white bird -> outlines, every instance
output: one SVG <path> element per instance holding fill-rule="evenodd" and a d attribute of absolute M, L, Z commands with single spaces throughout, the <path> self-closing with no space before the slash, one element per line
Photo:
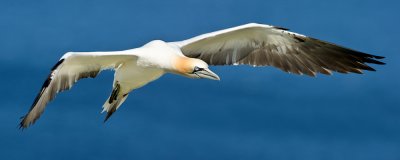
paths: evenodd
<path fill-rule="evenodd" d="M 22 119 L 20 127 L 25 128 L 31 125 L 40 117 L 49 101 L 56 97 L 57 93 L 71 88 L 74 83 L 83 78 L 95 78 L 102 70 L 109 69 L 115 70 L 112 93 L 103 106 L 103 111 L 107 112 L 106 121 L 120 106 L 126 99 L 130 92 L 145 85 L 167 73 L 172 73 L 192 78 L 205 78 L 215 80 L 221 79 L 207 67 L 211 65 L 239 65 L 264 66 L 274 66 L 286 72 L 314 76 L 318 73 L 330 75 L 332 71 L 343 73 L 360 73 L 364 70 L 376 71 L 365 63 L 385 64 L 375 59 L 382 59 L 383 57 L 364 53 L 346 48 L 289 31 L 283 28 L 261 24 L 251 23 L 235 27 L 205 34 L 187 40 L 176 42 L 166 42 L 159 40 L 152 41 L 139 48 L 121 51 L 107 52 L 67 52 L 51 70 L 50 74 L 41 89 L 29 111 Z"/>

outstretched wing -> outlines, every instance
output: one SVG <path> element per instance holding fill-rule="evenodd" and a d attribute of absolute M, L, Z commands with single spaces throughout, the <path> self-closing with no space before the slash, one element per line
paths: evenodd
<path fill-rule="evenodd" d="M 51 72 L 46 80 L 43 85 L 39 93 L 35 99 L 28 113 L 24 116 L 22 118 L 20 125 L 21 128 L 25 128 L 34 123 L 40 116 L 43 112 L 48 102 L 50 102 L 56 95 L 59 92 L 70 89 L 74 83 L 83 78 L 93 78 L 97 76 L 99 72 L 105 69 L 112 69 L 116 68 L 125 62 L 130 61 L 136 60 L 138 58 L 136 56 L 132 55 L 127 51 L 119 51 L 117 52 L 70 52 L 65 54 L 56 64 L 51 70 Z"/>
<path fill-rule="evenodd" d="M 317 72 L 330 75 L 332 70 L 342 73 L 354 72 L 355 73 L 362 73 L 362 70 L 368 70 L 375 71 L 365 63 L 385 64 L 377 60 L 385 57 L 368 54 L 357 51 L 319 40 L 289 31 L 283 28 L 260 24 L 252 23 L 202 35 L 183 41 L 169 43 L 179 47 L 184 55 L 193 58 L 199 58 L 211 65 L 236 65 L 243 64 L 255 66 L 273 66 L 279 68 L 284 71 L 297 74 L 306 74 L 311 76 L 315 76 Z"/>

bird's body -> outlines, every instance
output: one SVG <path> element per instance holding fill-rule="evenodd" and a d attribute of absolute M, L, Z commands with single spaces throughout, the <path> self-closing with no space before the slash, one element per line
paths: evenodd
<path fill-rule="evenodd" d="M 21 128 L 26 128 L 38 119 L 49 101 L 53 99 L 57 93 L 71 88 L 74 83 L 83 78 L 94 78 L 100 71 L 114 68 L 115 72 L 112 92 L 103 106 L 103 111 L 107 112 L 106 120 L 115 112 L 126 99 L 129 93 L 157 79 L 166 73 L 171 73 L 193 78 L 203 78 L 219 80 L 218 76 L 208 69 L 208 65 L 236 65 L 243 64 L 255 66 L 274 66 L 290 73 L 303 74 L 315 76 L 317 72 L 330 75 L 332 70 L 343 73 L 353 72 L 362 74 L 362 70 L 375 70 L 364 63 L 384 64 L 376 59 L 384 58 L 356 51 L 318 40 L 277 27 L 252 23 L 202 35 L 181 42 L 166 42 L 159 40 L 152 41 L 141 47 L 129 50 L 110 52 L 67 52 L 54 67 L 35 100 L 28 114 L 24 117 L 20 124 Z"/>

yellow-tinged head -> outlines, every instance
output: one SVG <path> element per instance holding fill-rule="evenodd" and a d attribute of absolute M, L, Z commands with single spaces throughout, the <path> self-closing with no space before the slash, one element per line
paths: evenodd
<path fill-rule="evenodd" d="M 184 76 L 192 78 L 205 78 L 215 80 L 220 80 L 219 76 L 208 69 L 208 64 L 205 62 L 199 59 L 183 57 L 180 57 L 176 59 L 175 64 L 175 72 Z"/>

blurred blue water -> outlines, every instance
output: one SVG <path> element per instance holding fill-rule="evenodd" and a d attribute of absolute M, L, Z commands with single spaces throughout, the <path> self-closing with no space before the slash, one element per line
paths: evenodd
<path fill-rule="evenodd" d="M 0 1 L 0 65 L 1 81 L 0 146 L 1 159 L 213 159 L 304 159 L 308 160 L 331 159 L 351 160 L 360 159 L 400 159 L 400 144 L 399 49 L 398 40 L 400 23 L 398 1 L 384 1 L 339 0 L 330 2 L 313 0 L 295 1 L 266 1 L 262 0 L 244 1 L 223 0 L 219 1 L 206 0 L 200 1 L 134 1 L 114 0 L 80 1 L 76 0 L 64 1 L 26 1 L 17 0 L 13 1 Z M 153 39 L 162 39 L 168 41 L 182 40 L 203 33 L 250 22 L 266 23 L 285 27 L 301 33 L 370 53 L 386 56 L 386 66 L 374 66 L 379 72 L 368 72 L 363 75 L 348 75 L 320 76 L 312 78 L 287 74 L 273 68 L 229 67 L 212 67 L 223 81 L 193 80 L 173 75 L 167 75 L 132 94 L 106 125 L 102 123 L 104 116 L 100 114 L 102 103 L 109 97 L 113 73 L 106 70 L 98 78 L 82 80 L 68 92 L 62 93 L 51 103 L 42 117 L 34 126 L 22 132 L 17 129 L 19 118 L 27 111 L 52 65 L 67 51 L 121 50 L 137 47 Z"/>

